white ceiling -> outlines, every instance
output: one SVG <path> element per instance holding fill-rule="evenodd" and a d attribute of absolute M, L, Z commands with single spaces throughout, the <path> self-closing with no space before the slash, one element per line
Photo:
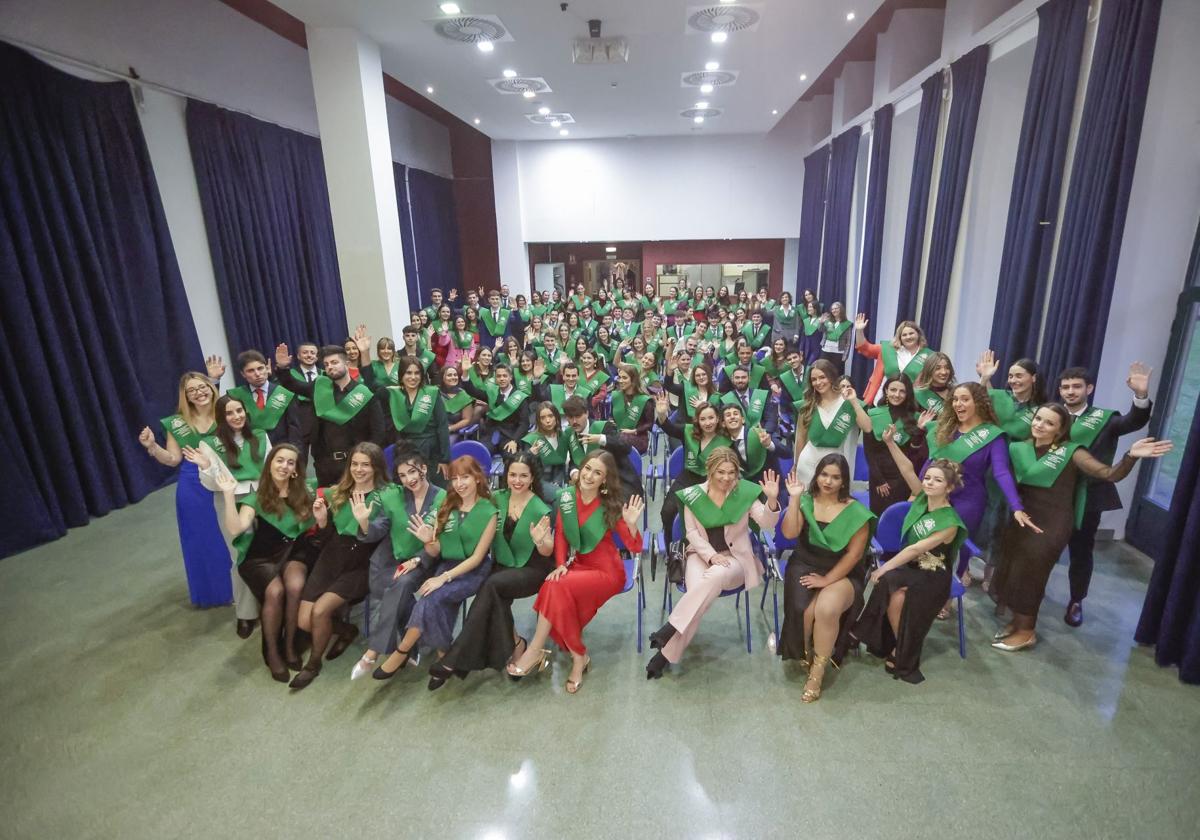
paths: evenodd
<path fill-rule="evenodd" d="M 426 21 L 444 17 L 438 0 L 273 0 L 310 26 L 352 26 L 380 43 L 384 71 L 420 93 L 433 86 L 432 100 L 468 123 L 479 117 L 479 129 L 495 139 L 558 139 L 557 129 L 532 124 L 525 118 L 543 104 L 574 117 L 570 138 L 587 138 L 715 133 L 759 133 L 769 131 L 884 0 L 745 0 L 762 14 L 756 30 L 730 34 L 725 44 L 713 44 L 707 35 L 686 32 L 689 9 L 721 5 L 717 0 L 571 0 L 563 13 L 559 0 L 458 0 L 463 14 L 498 16 L 513 37 L 485 54 L 472 45 L 455 43 L 440 37 Z M 602 37 L 625 36 L 629 45 L 629 63 L 617 65 L 577 65 L 572 62 L 572 40 L 587 36 L 590 17 L 603 20 Z M 488 83 L 508 67 L 522 76 L 543 77 L 554 92 L 532 100 L 496 92 Z M 703 96 L 697 88 L 683 88 L 680 81 L 683 72 L 701 70 L 710 60 L 739 73 L 736 83 Z M 702 99 L 724 112 L 698 127 L 679 113 Z"/>

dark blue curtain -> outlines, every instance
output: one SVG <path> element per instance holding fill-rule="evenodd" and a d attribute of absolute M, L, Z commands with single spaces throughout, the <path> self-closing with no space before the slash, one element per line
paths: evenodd
<path fill-rule="evenodd" d="M 1040 359 L 1051 377 L 1068 365 L 1083 365 L 1095 371 L 1100 361 L 1138 149 L 1161 8 L 1161 0 L 1124 0 L 1103 3 L 1069 184 Z"/>
<path fill-rule="evenodd" d="M 1036 357 L 1063 178 L 1086 25 L 1089 0 L 1051 0 L 1038 9 L 1039 23 L 1036 50 L 1029 82 L 1010 198 L 990 345 L 995 350 L 1003 372 L 1016 358 Z"/>
<path fill-rule="evenodd" d="M 185 110 L 188 136 L 229 348 L 233 354 L 249 349 L 267 351 L 280 342 L 340 343 L 348 332 L 320 142 L 316 138 L 192 99 Z"/>
<path fill-rule="evenodd" d="M 864 236 L 857 311 L 866 315 L 877 339 L 884 336 L 883 325 L 876 323 L 881 272 L 881 264 L 892 125 L 895 108 L 890 103 L 874 112 L 872 123 L 872 145 L 867 190 Z M 861 391 L 868 381 L 871 365 L 855 354 L 852 376 L 855 386 Z"/>
<path fill-rule="evenodd" d="M 797 285 L 795 299 L 799 305 L 802 291 L 810 288 L 815 291 L 818 285 L 821 260 L 822 232 L 824 220 L 827 183 L 830 154 L 830 148 L 827 144 L 804 158 L 804 178 L 802 196 L 801 219 L 798 247 Z"/>
<path fill-rule="evenodd" d="M 951 65 L 952 91 L 952 104 L 947 126 L 933 227 L 921 311 L 921 324 L 931 346 L 940 348 L 954 260 L 980 107 L 988 63 L 989 46 L 985 44 L 974 49 Z"/>
<path fill-rule="evenodd" d="M 1193 408 L 1191 429 L 1173 493 L 1166 539 L 1162 552 L 1157 557 L 1135 636 L 1137 643 L 1155 645 L 1155 661 L 1162 666 L 1179 666 L 1181 681 L 1200 685 L 1200 403 Z"/>
<path fill-rule="evenodd" d="M 203 369 L 203 360 L 132 95 L 126 83 L 95 83 L 69 76 L 10 46 L 0 43 L 0 222 L 0 458 L 0 497 L 6 526 L 0 530 L 0 558 L 64 534 L 67 529 L 135 501 L 170 480 L 171 473 L 147 458 L 136 437 L 141 428 L 174 411 L 179 377 L 187 370 Z"/>
<path fill-rule="evenodd" d="M 922 91 L 908 203 L 900 276 L 896 322 L 915 319 L 916 315 L 927 215 L 942 98 L 942 76 L 939 71 L 920 85 Z"/>
<path fill-rule="evenodd" d="M 430 291 L 435 288 L 446 290 L 460 287 L 461 269 L 458 226 L 452 180 L 411 167 L 395 164 L 396 189 L 399 206 L 406 275 L 410 302 L 418 301 L 422 307 L 430 304 Z"/>
<path fill-rule="evenodd" d="M 820 279 L 819 299 L 827 305 L 839 300 L 848 311 L 846 278 L 850 245 L 849 232 L 861 127 L 855 126 L 834 139 L 829 169 Z"/>

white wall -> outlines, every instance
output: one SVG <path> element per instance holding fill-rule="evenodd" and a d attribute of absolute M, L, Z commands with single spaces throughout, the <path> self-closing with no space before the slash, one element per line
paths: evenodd
<path fill-rule="evenodd" d="M 386 102 L 389 131 L 393 160 L 444 177 L 452 177 L 449 131 L 446 126 L 397 100 L 387 97 Z"/>
<path fill-rule="evenodd" d="M 517 145 L 516 141 L 492 141 L 493 182 L 495 198 L 500 282 L 509 286 L 511 294 L 524 294 L 528 297 L 531 293 L 528 255 L 522 228 L 522 208 L 520 190 Z"/>

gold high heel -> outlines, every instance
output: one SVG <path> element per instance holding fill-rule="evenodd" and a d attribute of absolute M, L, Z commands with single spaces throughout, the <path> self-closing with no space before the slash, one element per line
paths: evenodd
<path fill-rule="evenodd" d="M 807 681 L 801 698 L 803 702 L 808 703 L 815 702 L 821 695 L 821 689 L 827 663 L 833 664 L 834 668 L 839 668 L 828 656 L 814 654 Z"/>
<path fill-rule="evenodd" d="M 587 674 L 590 669 L 590 656 L 586 658 L 584 667 L 582 671 L 581 677 L 579 681 L 567 680 L 566 683 L 566 690 L 568 694 L 575 694 L 580 690 L 582 683 L 582 674 Z"/>
<path fill-rule="evenodd" d="M 524 669 L 513 663 L 508 664 L 506 668 L 507 673 L 513 680 L 518 680 L 532 673 L 540 673 L 546 669 L 549 665 L 548 657 L 551 652 L 548 648 L 540 650 L 540 657 L 534 665 Z"/>

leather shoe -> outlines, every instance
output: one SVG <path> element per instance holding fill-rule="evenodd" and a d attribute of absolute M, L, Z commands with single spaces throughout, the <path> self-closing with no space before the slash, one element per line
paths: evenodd
<path fill-rule="evenodd" d="M 236 623 L 236 631 L 239 638 L 246 639 L 252 635 L 257 622 L 254 620 L 238 619 Z"/>
<path fill-rule="evenodd" d="M 1064 621 L 1068 626 L 1075 627 L 1079 627 L 1083 621 L 1082 603 L 1079 601 L 1071 601 L 1068 605 L 1064 617 Z"/>

